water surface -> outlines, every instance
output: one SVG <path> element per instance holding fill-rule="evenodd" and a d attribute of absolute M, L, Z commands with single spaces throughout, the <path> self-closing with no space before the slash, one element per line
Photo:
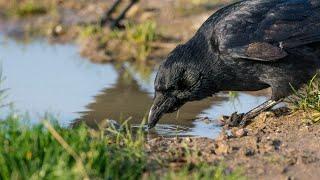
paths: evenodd
<path fill-rule="evenodd" d="M 130 124 L 140 124 L 143 118 L 145 117 L 152 102 L 153 90 L 153 80 L 155 76 L 155 72 L 151 72 L 150 75 L 143 75 L 133 67 L 129 65 L 95 64 L 80 56 L 75 45 L 69 44 L 64 45 L 58 44 L 50 44 L 41 40 L 35 40 L 27 44 L 20 43 L 0 35 L 0 60 L 2 64 L 3 74 L 5 81 L 1 84 L 2 88 L 8 88 L 6 102 L 13 102 L 13 109 L 17 109 L 21 113 L 27 113 L 30 119 L 35 122 L 41 119 L 45 113 L 49 113 L 55 116 L 62 124 L 67 125 L 76 121 L 84 121 L 91 126 L 95 126 L 106 119 L 111 119 L 121 122 L 131 116 Z M 230 98 L 227 93 L 221 93 L 201 101 L 188 103 L 179 110 L 179 116 L 175 113 L 164 116 L 159 123 L 155 131 L 156 135 L 171 136 L 200 136 L 213 138 L 219 133 L 220 129 L 214 122 L 222 115 L 229 114 L 235 111 L 241 112 L 245 112 L 266 100 L 264 93 L 238 93 L 237 98 Z M 203 117 L 208 117 L 212 122 L 203 121 Z M 11 113 L 12 109 L 7 108 L 5 114 Z"/>

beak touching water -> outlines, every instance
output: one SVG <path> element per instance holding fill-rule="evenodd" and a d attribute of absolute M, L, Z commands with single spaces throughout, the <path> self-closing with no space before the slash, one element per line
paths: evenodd
<path fill-rule="evenodd" d="M 162 116 L 166 113 L 174 112 L 179 107 L 181 107 L 177 104 L 179 104 L 177 98 L 172 96 L 173 97 L 168 97 L 161 94 L 157 94 L 154 100 L 154 102 L 150 110 L 148 118 L 148 129 L 150 129 L 154 127 Z"/>

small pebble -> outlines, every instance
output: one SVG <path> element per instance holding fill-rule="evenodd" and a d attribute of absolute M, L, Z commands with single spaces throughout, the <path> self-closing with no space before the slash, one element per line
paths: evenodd
<path fill-rule="evenodd" d="M 247 148 L 247 150 L 246 148 L 244 152 L 245 156 L 252 156 L 256 153 L 255 152 L 253 149 Z"/>
<path fill-rule="evenodd" d="M 219 142 L 216 144 L 215 153 L 218 155 L 227 154 L 229 150 L 229 147 L 227 143 L 223 142 Z"/>
<path fill-rule="evenodd" d="M 235 137 L 239 138 L 247 135 L 247 130 L 243 128 L 235 130 L 232 132 L 232 133 L 234 137 Z"/>

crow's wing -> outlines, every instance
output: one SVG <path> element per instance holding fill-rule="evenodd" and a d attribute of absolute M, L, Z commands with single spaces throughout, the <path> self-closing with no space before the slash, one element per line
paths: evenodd
<path fill-rule="evenodd" d="M 288 55 L 286 50 L 316 42 L 320 42 L 320 0 L 248 0 L 226 7 L 211 17 L 211 24 L 214 28 L 212 41 L 222 54 L 228 55 L 235 58 L 240 58 L 263 61 L 275 61 L 283 58 Z"/>

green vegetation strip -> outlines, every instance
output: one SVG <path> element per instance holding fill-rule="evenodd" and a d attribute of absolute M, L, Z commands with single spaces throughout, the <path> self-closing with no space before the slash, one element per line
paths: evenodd
<path fill-rule="evenodd" d="M 13 115 L 4 120 L 0 121 L 0 179 L 67 179 L 139 179 L 147 177 L 149 179 L 160 179 L 156 169 L 150 169 L 153 167 L 160 167 L 150 165 L 144 147 L 145 140 L 141 132 L 133 138 L 130 130 L 124 130 L 124 132 L 119 132 L 111 128 L 104 129 L 99 131 L 90 129 L 83 125 L 73 129 L 62 127 L 56 123 L 49 123 L 49 121 L 44 121 L 40 124 L 31 125 L 28 123 L 22 123 L 22 119 Z M 235 174 L 224 175 L 224 168 L 201 163 L 201 164 L 190 166 L 186 166 L 177 171 L 167 170 L 161 174 L 162 179 L 191 179 L 237 179 L 239 176 Z"/>
<path fill-rule="evenodd" d="M 121 55 L 126 54 L 125 59 L 132 59 L 137 62 L 145 62 L 151 53 L 152 49 L 152 43 L 158 40 L 158 35 L 156 31 L 157 27 L 156 22 L 149 20 L 140 24 L 128 23 L 125 24 L 125 29 L 121 30 L 118 29 L 110 31 L 106 31 L 101 27 L 96 25 L 80 26 L 79 29 L 79 39 L 83 41 L 87 40 L 91 38 L 96 39 L 99 47 L 106 47 L 104 48 L 110 52 L 107 54 L 116 54 L 117 59 L 121 59 Z M 113 45 L 116 44 L 116 46 Z"/>
<path fill-rule="evenodd" d="M 8 2 L 3 1 L 5 0 L 0 0 L 0 6 L 7 17 L 23 17 L 37 15 L 42 15 L 47 13 L 53 10 L 55 10 L 55 2 L 51 0 L 11 0 Z"/>
<path fill-rule="evenodd" d="M 52 125 L 45 121 L 41 124 L 37 125 L 23 125 L 18 118 L 13 116 L 5 120 L 0 122 L 0 179 L 40 179 L 44 178 L 49 179 L 63 178 L 67 179 L 82 178 L 90 177 L 95 178 L 99 177 L 117 179 L 135 179 L 141 176 L 146 166 L 146 158 L 142 148 L 141 140 L 131 140 L 128 136 L 118 133 L 111 136 L 104 135 L 104 133 L 90 130 L 83 125 L 74 129 L 70 129 L 61 127 L 57 124 Z"/>

